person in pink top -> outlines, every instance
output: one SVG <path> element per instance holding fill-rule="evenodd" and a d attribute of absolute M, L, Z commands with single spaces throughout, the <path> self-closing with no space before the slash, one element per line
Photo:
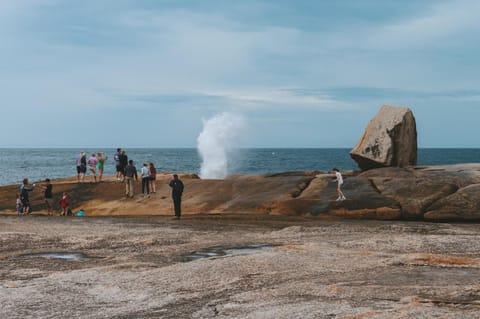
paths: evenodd
<path fill-rule="evenodd" d="M 94 180 L 96 183 L 97 179 L 97 165 L 98 159 L 97 161 L 96 155 L 97 154 L 93 153 L 92 154 L 88 160 L 89 169 L 90 173 L 94 176 Z"/>

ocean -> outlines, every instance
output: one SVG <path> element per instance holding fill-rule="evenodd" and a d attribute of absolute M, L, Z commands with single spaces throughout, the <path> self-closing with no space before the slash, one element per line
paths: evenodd
<path fill-rule="evenodd" d="M 342 148 L 331 149 L 323 148 L 307 148 L 303 149 L 283 148 L 255 148 L 251 149 L 237 149 L 229 156 L 228 167 L 228 174 L 260 174 L 293 171 L 315 170 L 328 171 L 337 166 L 341 170 L 351 170 L 358 169 L 357 165 L 349 156 L 350 149 Z M 0 150 L 0 185 L 20 184 L 23 178 L 29 178 L 31 182 L 43 180 L 47 177 L 51 179 L 76 176 L 76 159 L 80 149 L 52 149 L 40 148 L 36 149 L 4 148 Z M 143 162 L 154 162 L 158 171 L 200 173 L 201 161 L 196 148 L 171 149 L 167 148 L 137 148 L 135 149 L 126 149 L 129 159 L 133 159 L 139 170 Z M 480 149 L 432 149 L 424 148 L 418 150 L 418 165 L 438 165 L 464 163 L 480 162 Z M 114 175 L 115 167 L 113 159 L 115 149 L 104 149 L 84 149 L 88 156 L 92 152 L 103 151 L 109 158 L 105 164 L 104 175 Z"/>

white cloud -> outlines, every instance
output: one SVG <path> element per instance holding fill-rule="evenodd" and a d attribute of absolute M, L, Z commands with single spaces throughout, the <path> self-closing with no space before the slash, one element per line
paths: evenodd
<path fill-rule="evenodd" d="M 231 100 L 234 105 L 240 108 L 251 109 L 287 108 L 291 108 L 293 107 L 298 110 L 300 108 L 327 109 L 337 109 L 340 107 L 345 107 L 349 106 L 326 95 L 314 95 L 298 94 L 294 89 L 268 89 L 246 88 L 243 90 L 211 91 L 206 95 L 221 97 Z"/>
<path fill-rule="evenodd" d="M 389 50 L 400 49 L 422 48 L 431 49 L 451 46 L 452 42 L 456 41 L 458 36 L 462 37 L 466 34 L 476 37 L 475 35 L 480 31 L 480 21 L 478 18 L 478 12 L 480 12 L 480 2 L 468 0 L 462 1 L 432 2 L 432 6 L 426 14 L 408 18 L 403 20 L 388 24 L 377 30 L 372 30 L 372 34 L 368 38 L 367 44 L 376 48 Z"/>
<path fill-rule="evenodd" d="M 348 98 L 360 92 L 344 96 L 332 94 L 327 88 L 352 87 L 427 91 L 466 90 L 478 87 L 478 44 L 475 40 L 480 28 L 477 16 L 480 6 L 476 1 L 429 2 L 427 8 L 421 3 L 418 11 L 407 10 L 388 18 L 375 16 L 375 6 L 368 13 L 374 18 L 366 23 L 356 23 L 357 18 L 342 19 L 343 12 L 320 12 L 318 19 L 330 15 L 327 23 L 310 27 L 312 15 L 298 10 L 294 18 L 283 24 L 265 15 L 269 10 L 257 11 L 254 2 L 245 3 L 244 16 L 236 19 L 229 3 L 209 12 L 186 7 L 182 10 L 160 5 L 154 10 L 139 10 L 141 5 L 134 1 L 89 1 L 80 3 L 46 0 L 0 1 L 0 78 L 2 109 L 21 108 L 36 121 L 28 110 L 40 106 L 51 110 L 100 112 L 104 109 L 123 108 L 114 115 L 128 114 L 131 108 L 152 108 L 159 117 L 177 101 L 179 107 L 168 117 L 187 122 L 190 126 L 201 118 L 219 110 L 230 109 L 242 111 L 266 121 L 273 118 L 279 119 L 277 132 L 285 132 L 281 121 L 309 122 L 322 111 L 329 111 L 328 116 L 336 116 L 332 110 L 351 111 L 353 118 L 390 100 L 403 104 L 412 99 L 409 95 L 395 96 L 383 95 L 362 99 L 361 103 Z M 461 97 L 448 98 L 452 104 Z M 476 95 L 470 98 L 472 102 L 479 102 Z M 350 14 L 357 12 L 350 7 Z M 383 6 L 379 12 L 386 13 Z"/>

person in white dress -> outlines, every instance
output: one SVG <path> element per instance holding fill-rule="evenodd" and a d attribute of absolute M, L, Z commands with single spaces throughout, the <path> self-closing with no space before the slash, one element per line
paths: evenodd
<path fill-rule="evenodd" d="M 333 181 L 337 182 L 337 191 L 339 196 L 337 199 L 337 201 L 342 201 L 346 199 L 346 198 L 341 188 L 343 184 L 343 179 L 342 175 L 339 170 L 336 167 L 331 170 L 335 173 L 336 177 L 337 178 Z"/>

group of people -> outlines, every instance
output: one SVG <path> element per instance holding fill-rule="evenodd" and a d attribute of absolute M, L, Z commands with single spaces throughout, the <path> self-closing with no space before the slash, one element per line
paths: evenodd
<path fill-rule="evenodd" d="M 156 180 L 156 169 L 153 163 L 144 163 L 141 169 L 142 185 L 142 194 L 147 197 L 151 192 L 156 194 L 156 188 L 155 184 Z M 173 174 L 173 179 L 168 183 L 172 190 L 172 197 L 174 205 L 175 219 L 179 219 L 181 215 L 181 200 L 184 188 L 183 182 L 179 179 L 177 174 Z M 137 170 L 132 160 L 129 160 L 127 165 L 124 170 L 124 174 L 123 174 L 126 187 L 125 193 L 127 197 L 134 197 L 134 180 L 138 181 L 138 175 Z"/>
<path fill-rule="evenodd" d="M 35 184 L 30 185 L 28 178 L 24 178 L 22 184 L 20 187 L 20 191 L 17 195 L 16 207 L 18 215 L 27 214 L 32 214 L 32 208 L 30 204 L 30 194 L 35 188 Z M 43 185 L 44 192 L 43 196 L 47 210 L 47 215 L 52 216 L 53 214 L 53 186 L 48 177 L 45 181 L 45 185 Z M 67 193 L 63 193 L 63 195 L 59 202 L 62 211 L 61 215 L 67 215 L 67 211 L 69 207 L 69 202 Z"/>
<path fill-rule="evenodd" d="M 116 181 L 125 183 L 125 195 L 130 198 L 134 197 L 134 180 L 138 181 L 138 175 L 137 170 L 132 160 L 129 160 L 125 150 L 118 148 L 114 156 L 116 171 Z M 82 151 L 76 160 L 77 168 L 77 176 L 78 182 L 84 182 L 87 165 L 96 183 L 98 174 L 98 181 L 102 180 L 104 168 L 104 163 L 108 160 L 108 156 L 104 157 L 103 152 L 93 153 L 87 161 L 86 153 Z M 144 162 L 140 171 L 142 184 L 142 194 L 147 197 L 151 193 L 156 193 L 156 176 L 157 172 L 154 163 L 148 163 Z M 30 185 L 29 180 L 25 178 L 17 195 L 16 208 L 18 214 L 31 214 L 32 211 L 29 198 L 29 193 L 35 189 L 35 184 Z M 179 219 L 181 215 L 181 199 L 183 194 L 184 186 L 183 182 L 179 179 L 177 174 L 173 174 L 173 179 L 168 183 L 172 190 L 172 198 L 174 206 L 175 219 Z M 53 188 L 50 179 L 46 178 L 44 187 L 44 198 L 48 215 L 53 215 Z M 343 180 L 343 176 L 337 168 L 333 168 L 331 172 L 335 174 L 335 181 L 337 184 L 338 201 L 347 200 L 342 190 Z M 72 215 L 69 206 L 70 200 L 68 194 L 64 192 L 59 202 L 62 216 Z"/>
<path fill-rule="evenodd" d="M 16 205 L 16 210 L 18 215 L 31 214 L 32 210 L 29 197 L 29 193 L 33 191 L 36 187 L 36 184 L 30 185 L 28 178 L 24 178 L 20 190 L 21 191 L 17 194 Z M 53 186 L 49 178 L 47 178 L 43 187 L 44 191 L 44 200 L 46 207 L 47 211 L 47 215 L 53 216 Z M 59 201 L 61 211 L 60 215 L 63 216 L 71 215 L 71 211 L 69 208 L 69 199 L 68 195 L 65 191 Z"/>
<path fill-rule="evenodd" d="M 142 184 L 142 194 L 145 196 L 149 196 L 150 193 L 156 193 L 156 184 L 155 186 L 157 172 L 154 163 L 150 162 L 148 165 L 145 161 L 140 171 Z M 123 170 L 123 179 L 117 179 L 117 181 L 124 181 L 126 186 L 125 196 L 129 197 L 133 197 L 134 193 L 133 184 L 134 180 L 138 180 L 138 173 L 136 168 L 134 164 L 133 165 L 133 160 L 129 160 L 127 166 Z"/>
<path fill-rule="evenodd" d="M 138 180 L 138 175 L 137 170 L 132 160 L 129 160 L 125 150 L 118 148 L 114 156 L 116 168 L 116 175 L 117 182 L 125 182 L 125 195 L 130 198 L 134 197 L 134 180 Z M 83 150 L 76 159 L 77 177 L 78 182 L 84 182 L 87 169 L 87 165 L 96 183 L 98 174 L 98 181 L 101 182 L 103 174 L 105 161 L 108 160 L 108 156 L 104 157 L 103 152 L 93 153 L 87 161 L 86 154 Z M 142 183 L 142 194 L 147 197 L 151 193 L 156 193 L 156 178 L 157 172 L 154 163 L 144 163 L 140 171 Z M 30 185 L 29 180 L 25 178 L 17 195 L 16 206 L 17 214 L 31 214 L 32 210 L 29 198 L 29 193 L 35 189 L 35 184 Z M 179 219 L 181 215 L 181 199 L 183 192 L 184 186 L 183 182 L 179 179 L 177 174 L 174 174 L 172 179 L 169 184 L 172 189 L 172 197 L 174 205 L 175 218 Z M 53 186 L 47 177 L 44 187 L 44 199 L 48 215 L 53 215 Z M 64 192 L 59 202 L 61 210 L 60 216 L 71 215 L 69 194 Z"/>
<path fill-rule="evenodd" d="M 79 155 L 76 159 L 77 179 L 78 182 L 85 182 L 85 177 L 87 170 L 87 166 L 90 173 L 94 177 L 94 181 L 97 182 L 97 173 L 98 175 L 98 181 L 102 181 L 103 174 L 104 170 L 104 163 L 108 160 L 108 156 L 104 156 L 102 152 L 92 153 L 87 161 L 87 156 L 85 152 L 81 151 Z"/>

